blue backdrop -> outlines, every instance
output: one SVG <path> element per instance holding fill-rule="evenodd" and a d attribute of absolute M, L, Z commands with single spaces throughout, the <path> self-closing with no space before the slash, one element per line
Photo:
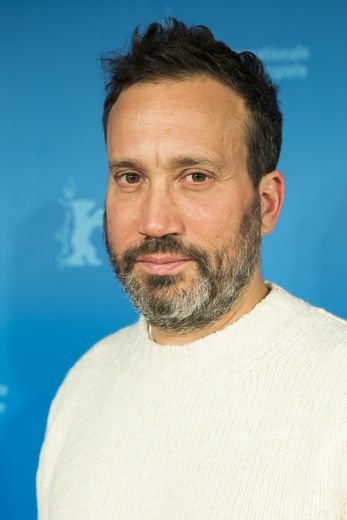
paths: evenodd
<path fill-rule="evenodd" d="M 280 85 L 280 98 L 284 116 L 284 143 L 280 167 L 287 178 L 287 194 L 284 208 L 275 232 L 264 240 L 263 271 L 265 276 L 312 303 L 347 318 L 346 291 L 346 200 L 347 186 L 346 165 L 347 3 L 343 0 L 295 0 L 285 3 L 272 0 L 239 2 L 228 0 L 209 2 L 176 0 L 169 4 L 154 0 L 94 0 L 61 0 L 57 2 L 38 0 L 2 0 L 0 5 L 1 71 L 0 157 L 2 188 L 0 193 L 1 233 L 0 325 L 1 329 L 0 369 L 0 518 L 5 520 L 34 519 L 36 515 L 34 480 L 49 404 L 66 371 L 81 354 L 97 340 L 136 319 L 136 314 L 113 278 L 102 247 L 101 220 L 107 174 L 106 160 L 100 121 L 103 101 L 103 79 L 98 59 L 101 54 L 126 45 L 133 26 L 173 15 L 189 23 L 208 24 L 218 37 L 237 50 L 253 49 L 264 59 L 273 77 Z"/>

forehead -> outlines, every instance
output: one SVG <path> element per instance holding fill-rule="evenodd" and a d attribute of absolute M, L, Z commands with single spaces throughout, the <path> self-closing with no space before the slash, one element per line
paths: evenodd
<path fill-rule="evenodd" d="M 120 151 L 131 143 L 134 147 L 151 139 L 152 142 L 167 142 L 183 145 L 188 143 L 203 147 L 209 146 L 220 148 L 224 146 L 234 147 L 244 145 L 246 125 L 248 114 L 243 99 L 229 87 L 216 80 L 206 76 L 195 76 L 180 80 L 165 80 L 154 83 L 145 82 L 136 84 L 123 91 L 112 108 L 107 125 L 107 146 L 109 150 L 115 147 Z"/>

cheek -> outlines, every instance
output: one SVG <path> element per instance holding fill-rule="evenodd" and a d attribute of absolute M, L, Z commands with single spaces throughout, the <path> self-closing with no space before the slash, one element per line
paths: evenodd
<path fill-rule="evenodd" d="M 135 241 L 137 226 L 134 216 L 134 213 L 129 206 L 125 206 L 115 202 L 111 197 L 107 196 L 106 199 L 107 224 L 108 234 L 117 253 L 124 251 L 129 245 Z"/>
<path fill-rule="evenodd" d="M 214 243 L 222 243 L 233 235 L 238 228 L 241 209 L 227 197 L 222 196 L 214 197 L 204 201 L 200 201 L 199 204 L 190 205 L 185 212 L 187 228 L 192 241 L 199 242 L 209 247 Z"/>

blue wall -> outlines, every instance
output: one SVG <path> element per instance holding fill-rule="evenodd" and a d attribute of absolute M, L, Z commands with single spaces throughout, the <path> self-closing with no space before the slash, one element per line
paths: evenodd
<path fill-rule="evenodd" d="M 0 122 L 1 192 L 0 317 L 1 338 L 0 355 L 0 517 L 5 520 L 34 519 L 36 515 L 34 480 L 49 404 L 68 367 L 99 338 L 135 320 L 136 314 L 115 282 L 103 251 L 100 225 L 107 171 L 100 120 L 103 100 L 103 80 L 98 58 L 103 53 L 125 45 L 134 25 L 173 15 L 189 23 L 208 24 L 218 37 L 238 50 L 253 49 L 263 56 L 273 76 L 281 84 L 280 97 L 284 115 L 284 144 L 280 167 L 287 178 L 287 198 L 276 231 L 264 240 L 263 272 L 265 276 L 314 304 L 347 318 L 346 240 L 347 194 L 346 160 L 347 4 L 341 0 L 275 2 L 270 0 L 241 2 L 218 0 L 210 2 L 176 0 L 169 5 L 158 1 L 63 0 L 59 2 L 8 0 L 0 4 L 1 71 Z"/>

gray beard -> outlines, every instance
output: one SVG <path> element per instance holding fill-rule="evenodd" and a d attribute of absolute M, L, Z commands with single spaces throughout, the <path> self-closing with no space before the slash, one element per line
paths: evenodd
<path fill-rule="evenodd" d="M 107 215 L 105 210 L 104 219 L 104 231 L 105 243 L 111 265 L 117 277 L 137 309 L 146 319 L 150 325 L 161 329 L 178 333 L 184 333 L 204 328 L 220 318 L 230 310 L 246 287 L 259 262 L 260 252 L 260 226 L 261 220 L 259 195 L 256 195 L 245 211 L 237 234 L 234 239 L 213 254 L 208 254 L 205 250 L 193 245 L 184 245 L 181 240 L 173 235 L 167 235 L 160 238 L 146 237 L 139 246 L 127 249 L 120 257 L 115 252 L 107 231 Z M 194 260 L 197 266 L 197 276 L 190 283 L 184 284 L 184 273 L 169 275 L 154 275 L 143 273 L 137 276 L 133 269 L 138 257 L 158 253 L 166 253 L 178 255 Z"/>

